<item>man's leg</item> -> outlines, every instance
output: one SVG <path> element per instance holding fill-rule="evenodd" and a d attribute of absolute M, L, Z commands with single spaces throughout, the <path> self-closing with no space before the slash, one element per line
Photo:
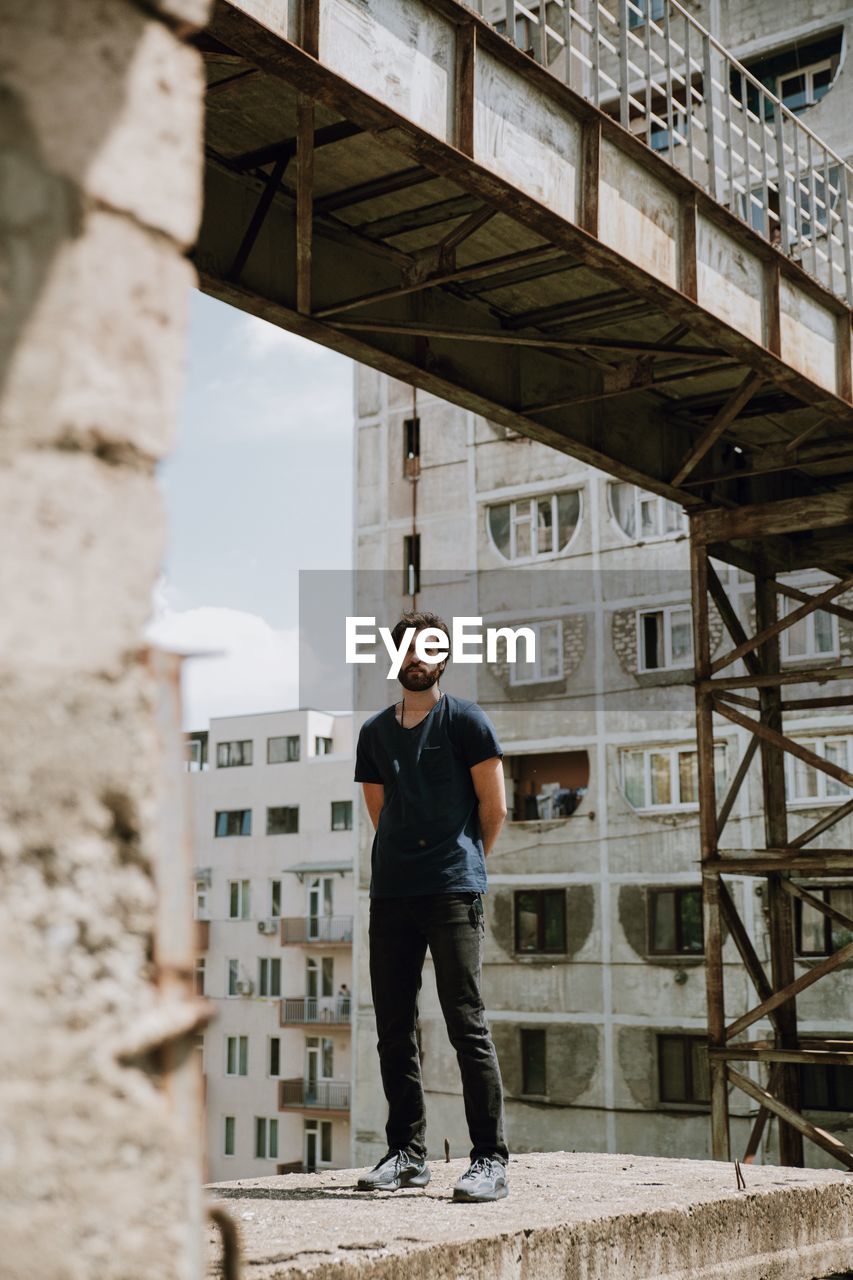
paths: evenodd
<path fill-rule="evenodd" d="M 386 1133 L 389 1149 L 404 1149 L 421 1161 L 425 1156 L 426 1114 L 416 1033 L 417 1001 L 426 949 L 426 939 L 418 928 L 403 899 L 372 899 L 370 905 L 369 942 L 371 986 L 376 1019 L 381 1078 L 389 1109 Z"/>
<path fill-rule="evenodd" d="M 471 1158 L 488 1157 L 507 1163 L 508 1155 L 504 1131 L 503 1094 L 499 1065 L 480 993 L 484 923 L 479 894 L 448 894 L 432 897 L 424 916 L 424 925 L 433 959 L 438 994 L 451 1043 L 456 1051 L 461 1073 L 465 1109 L 472 1145 Z"/>

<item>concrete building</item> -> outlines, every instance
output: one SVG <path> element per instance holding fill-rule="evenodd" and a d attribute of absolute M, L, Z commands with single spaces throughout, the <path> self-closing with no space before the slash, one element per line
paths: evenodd
<path fill-rule="evenodd" d="M 710 1157 L 701 905 L 688 546 L 681 509 L 420 392 L 413 407 L 411 388 L 359 369 L 357 380 L 359 483 L 356 530 L 358 567 L 388 571 L 363 576 L 375 592 L 384 587 L 387 616 L 412 605 L 474 615 L 500 625 L 532 624 L 538 635 L 538 661 L 514 670 L 504 663 L 449 670 L 445 688 L 478 699 L 494 721 L 504 749 L 509 819 L 489 859 L 484 996 L 504 1076 L 510 1149 L 610 1151 Z M 430 1154 L 438 1156 L 448 1135 L 458 1156 L 467 1146 L 458 1070 L 445 1030 L 428 961 L 420 1008 L 423 1075 L 428 1096 Z M 355 1162 L 364 1165 L 384 1149 L 385 1102 L 378 1087 L 368 978 L 363 963 L 358 976 Z M 805 1102 L 815 1122 L 843 1137 L 853 1129 L 853 1069 L 810 1065 L 802 1076 Z M 853 1013 L 849 976 L 843 972 L 801 998 L 801 1034 L 846 1036 Z M 799 623 L 786 640 L 787 661 L 849 661 L 853 651 L 852 624 L 825 612 L 808 628 Z M 788 773 L 789 814 L 798 831 L 851 793 L 804 766 Z M 844 708 L 831 708 L 800 720 L 791 730 L 819 752 L 853 765 L 853 734 Z M 752 770 L 730 816 L 725 838 L 735 847 L 758 847 L 762 817 L 760 779 Z M 850 939 L 808 908 L 797 914 L 798 972 Z M 769 953 L 760 886 L 744 877 L 729 883 L 761 958 Z M 749 742 L 746 731 L 732 728 L 715 739 L 721 801 Z M 365 935 L 372 827 L 359 804 L 359 930 Z M 724 948 L 727 996 L 732 1010 L 748 1004 L 748 980 L 730 938 Z M 754 1114 L 747 1100 L 731 1099 L 734 1150 L 745 1148 Z M 737 570 L 719 568 L 745 623 L 753 606 Z M 822 892 L 849 914 L 853 886 L 822 883 Z M 359 670 L 365 713 L 383 697 Z M 757 1158 L 775 1159 L 775 1126 L 769 1127 Z M 451 571 L 470 564 L 477 570 L 462 587 Z M 808 1145 L 808 1162 L 833 1167 L 831 1159 Z M 816 590 L 815 574 L 789 579 L 802 589 Z M 724 650 L 720 620 L 712 634 L 716 655 Z M 378 612 L 376 599 L 358 612 Z"/>
<path fill-rule="evenodd" d="M 197 934 L 196 989 L 215 1005 L 217 1014 L 199 1038 L 205 1085 L 208 1174 L 212 1178 L 233 1178 L 348 1165 L 350 1150 L 353 833 L 351 718 L 307 709 L 213 718 L 208 729 L 187 736 L 187 765 L 191 779 L 195 859 L 195 911 Z"/>

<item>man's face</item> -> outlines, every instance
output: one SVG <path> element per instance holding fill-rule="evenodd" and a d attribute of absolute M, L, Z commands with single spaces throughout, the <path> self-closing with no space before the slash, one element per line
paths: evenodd
<path fill-rule="evenodd" d="M 422 691 L 431 687 L 439 678 L 443 671 L 446 664 L 446 658 L 436 662 L 422 662 L 415 652 L 416 635 L 412 640 L 402 663 L 398 679 L 403 688 L 410 691 Z"/>

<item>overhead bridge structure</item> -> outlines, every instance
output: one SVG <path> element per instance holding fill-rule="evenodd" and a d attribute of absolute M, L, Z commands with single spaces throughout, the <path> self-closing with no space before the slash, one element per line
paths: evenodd
<path fill-rule="evenodd" d="M 853 618 L 837 597 L 853 586 L 853 410 L 851 220 L 853 173 L 672 0 L 653 22 L 630 0 L 591 4 L 559 0 L 523 7 L 513 0 L 487 15 L 452 0 L 221 0 L 199 41 L 207 66 L 206 204 L 196 263 L 210 294 L 682 504 L 691 516 L 701 828 L 714 1154 L 728 1158 L 728 1090 L 735 1085 L 760 1104 L 751 1149 L 770 1114 L 779 1118 L 782 1160 L 802 1164 L 804 1135 L 853 1169 L 853 1154 L 801 1115 L 798 1067 L 802 1062 L 853 1063 L 853 1043 L 799 1043 L 796 993 L 853 958 L 853 943 L 795 978 L 791 903 L 797 897 L 835 918 L 842 914 L 798 881 L 853 874 L 850 850 L 826 846 L 826 831 L 853 810 L 851 801 L 795 837 L 788 832 L 782 759 L 787 751 L 850 787 L 853 775 L 791 741 L 784 728 L 785 712 L 850 701 L 815 685 L 853 677 L 845 667 L 779 673 L 779 635 L 817 606 Z M 766 848 L 723 849 L 725 820 L 755 754 L 763 765 Z M 772 965 L 766 972 L 735 910 L 724 876 L 734 871 L 768 878 Z M 752 743 L 720 807 L 714 793 L 713 725 L 725 720 L 749 728 Z M 724 924 L 737 944 L 756 994 L 756 1006 L 735 1016 L 725 1008 L 721 962 Z M 755 577 L 756 635 L 746 635 L 713 570 L 712 559 L 735 564 Z M 814 566 L 836 582 L 818 598 L 779 584 L 775 575 Z M 712 601 L 731 633 L 729 653 L 711 662 L 708 620 Z M 774 1033 L 766 1040 L 745 1039 L 746 1030 L 768 1017 Z M 758 1060 L 770 1067 L 765 1084 L 743 1066 Z M 780 617 L 783 591 L 797 607 Z"/>

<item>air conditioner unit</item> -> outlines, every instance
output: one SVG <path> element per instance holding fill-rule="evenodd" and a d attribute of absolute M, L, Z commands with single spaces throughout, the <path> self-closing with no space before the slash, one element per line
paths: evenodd
<path fill-rule="evenodd" d="M 236 986 L 237 990 L 240 995 L 252 995 L 254 988 L 254 984 L 251 978 L 237 981 Z"/>
<path fill-rule="evenodd" d="M 259 933 L 264 934 L 272 935 L 276 933 L 278 928 L 277 921 L 272 918 L 268 919 L 262 919 L 257 922 L 257 929 Z"/>

